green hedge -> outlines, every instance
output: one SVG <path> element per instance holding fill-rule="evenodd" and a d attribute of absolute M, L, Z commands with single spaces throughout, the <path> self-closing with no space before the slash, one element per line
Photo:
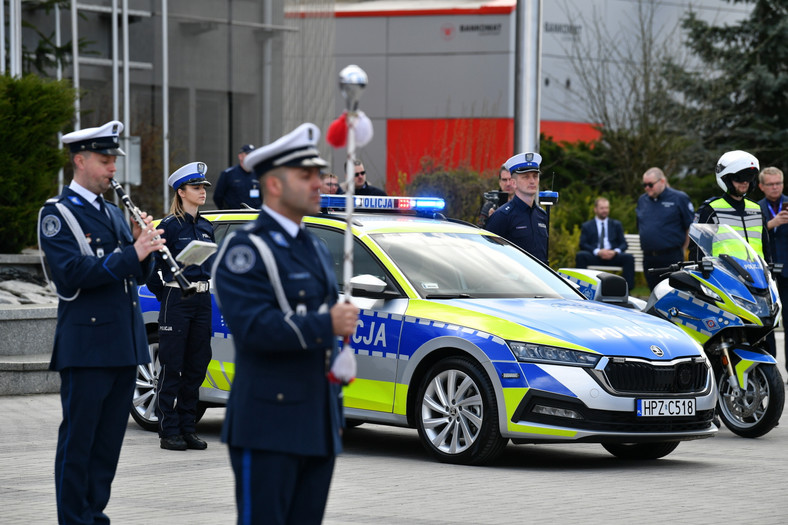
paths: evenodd
<path fill-rule="evenodd" d="M 67 154 L 58 147 L 57 132 L 63 130 L 72 120 L 75 91 L 64 81 L 51 81 L 32 75 L 16 78 L 5 75 L 0 78 L 0 164 L 3 168 L 0 196 L 0 253 L 18 253 L 24 248 L 36 245 L 37 214 L 45 200 L 55 195 L 57 191 L 57 171 L 67 163 Z"/>

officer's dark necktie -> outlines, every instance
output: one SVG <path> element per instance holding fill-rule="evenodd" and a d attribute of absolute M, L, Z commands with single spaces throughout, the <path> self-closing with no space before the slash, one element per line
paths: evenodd
<path fill-rule="evenodd" d="M 103 215 L 104 214 L 107 217 L 109 217 L 103 197 L 99 196 L 97 199 L 97 201 L 99 205 L 99 209 Z"/>
<path fill-rule="evenodd" d="M 601 231 L 599 241 L 599 249 L 603 249 L 604 247 L 604 240 L 606 235 L 605 228 L 605 222 L 601 222 Z"/>
<path fill-rule="evenodd" d="M 313 248 L 312 243 L 307 234 L 305 228 L 299 228 L 298 234 L 295 238 L 296 241 L 299 242 L 310 255 L 310 256 L 315 255 L 314 246 Z"/>

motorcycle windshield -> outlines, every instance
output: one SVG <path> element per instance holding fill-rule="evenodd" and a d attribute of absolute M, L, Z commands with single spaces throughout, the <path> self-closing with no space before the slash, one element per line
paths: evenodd
<path fill-rule="evenodd" d="M 691 224 L 689 231 L 689 237 L 697 245 L 703 256 L 720 260 L 731 273 L 739 277 L 750 287 L 758 289 L 765 289 L 769 287 L 766 276 L 768 271 L 762 259 L 744 239 L 734 229 L 727 225 L 715 224 Z"/>

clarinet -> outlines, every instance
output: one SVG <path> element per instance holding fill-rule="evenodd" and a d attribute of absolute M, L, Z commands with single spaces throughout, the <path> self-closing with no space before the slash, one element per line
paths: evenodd
<path fill-rule="evenodd" d="M 184 298 L 189 297 L 195 294 L 197 290 L 196 284 L 190 283 L 183 274 L 183 270 L 177 263 L 166 245 L 161 245 L 159 252 L 163 261 L 169 266 L 174 278 L 181 290 Z M 130 198 L 125 192 L 120 184 L 113 178 L 110 181 L 113 188 L 123 202 L 124 205 L 129 211 L 140 228 L 144 230 L 148 227 L 141 215 L 141 211 L 132 202 Z M 160 235 L 157 235 L 154 240 L 160 239 Z"/>

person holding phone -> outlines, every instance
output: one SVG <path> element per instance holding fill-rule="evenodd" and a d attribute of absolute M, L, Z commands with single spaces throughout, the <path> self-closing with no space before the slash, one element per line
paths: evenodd
<path fill-rule="evenodd" d="M 208 444 L 198 437 L 195 430 L 199 388 L 203 381 L 212 355 L 210 342 L 211 334 L 212 305 L 209 282 L 213 256 L 201 264 L 188 266 L 183 272 L 186 279 L 196 286 L 197 293 L 189 297 L 183 297 L 181 289 L 174 280 L 170 267 L 157 256 L 157 274 L 147 283 L 162 304 L 159 313 L 159 359 L 161 367 L 157 383 L 155 410 L 159 423 L 160 448 L 169 450 L 206 449 Z M 214 232 L 211 222 L 199 215 L 198 208 L 205 203 L 207 194 L 206 187 L 211 185 L 206 179 L 207 166 L 201 162 L 192 162 L 180 168 L 170 175 L 168 182 L 175 192 L 169 214 L 159 225 L 174 258 L 192 241 L 214 242 Z"/>
<path fill-rule="evenodd" d="M 783 265 L 783 270 L 775 275 L 781 301 L 784 305 L 788 299 L 788 225 L 788 197 L 783 195 L 784 187 L 784 176 L 782 171 L 775 167 L 766 167 L 759 174 L 759 186 L 765 197 L 758 202 L 768 231 L 769 245 L 771 249 L 771 256 L 774 263 Z M 776 358 L 776 342 L 773 331 L 766 341 Z M 788 309 L 784 307 L 782 311 L 782 326 L 785 327 L 788 322 Z M 785 358 L 788 358 L 788 344 L 784 345 Z M 786 361 L 786 369 L 788 369 L 788 361 Z"/>

